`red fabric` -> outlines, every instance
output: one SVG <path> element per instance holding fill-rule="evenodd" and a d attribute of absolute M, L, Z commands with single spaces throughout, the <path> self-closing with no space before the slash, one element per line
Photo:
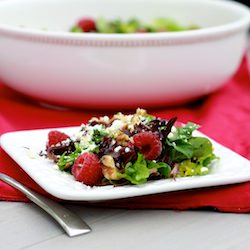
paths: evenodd
<path fill-rule="evenodd" d="M 153 114 L 167 119 L 173 116 L 178 115 L 179 121 L 186 122 L 191 121 L 202 125 L 201 131 L 214 139 L 245 157 L 250 159 L 250 142 L 249 138 L 250 130 L 250 81 L 246 65 L 246 60 L 244 59 L 240 68 L 236 75 L 222 88 L 216 92 L 194 103 L 183 106 L 168 108 L 164 107 L 148 111 Z M 191 209 L 189 208 L 213 207 L 220 211 L 229 212 L 250 212 L 250 182 L 247 183 L 209 188 L 181 191 L 149 196 L 102 203 L 97 205 L 117 207 L 139 208 Z M 83 122 L 86 122 L 90 117 L 107 114 L 106 111 L 66 110 L 55 110 L 44 107 L 34 102 L 19 95 L 0 84 L 0 134 L 11 131 L 27 129 L 55 127 L 78 125 Z M 13 177 L 29 187 L 43 194 L 49 195 L 41 188 L 0 148 L 0 171 Z M 0 181 L 0 200 L 19 201 L 28 201 L 20 192 Z M 110 115 L 120 110 L 115 110 L 107 113 Z"/>

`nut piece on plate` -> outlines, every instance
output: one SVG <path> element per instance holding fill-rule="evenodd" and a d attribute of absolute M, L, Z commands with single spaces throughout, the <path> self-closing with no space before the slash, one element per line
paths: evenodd
<path fill-rule="evenodd" d="M 116 174 L 119 173 L 119 172 L 115 165 L 115 162 L 112 156 L 108 155 L 104 155 L 101 159 L 102 165 L 103 163 L 102 170 L 103 174 L 106 179 L 111 180 L 117 180 L 122 179 Z"/>
<path fill-rule="evenodd" d="M 119 132 L 116 137 L 116 140 L 119 145 L 121 145 L 126 146 L 130 138 L 129 137 L 129 136 L 124 133 L 120 131 Z"/>

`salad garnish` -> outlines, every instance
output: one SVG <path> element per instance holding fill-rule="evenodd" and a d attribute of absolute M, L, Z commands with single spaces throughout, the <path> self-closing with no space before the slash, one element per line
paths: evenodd
<path fill-rule="evenodd" d="M 199 125 L 190 122 L 184 125 L 175 125 L 178 117 L 173 117 L 167 121 L 149 114 L 143 109 L 138 108 L 135 114 L 126 115 L 122 113 L 118 113 L 111 117 L 105 116 L 98 118 L 95 117 L 89 120 L 87 124 L 82 124 L 79 130 L 76 134 L 70 136 L 58 130 L 53 130 L 48 133 L 48 138 L 46 146 L 46 157 L 54 161 L 60 170 L 68 172 L 73 175 L 76 180 L 90 186 L 109 185 L 143 184 L 150 180 L 194 176 L 200 176 L 209 174 L 212 168 L 214 160 L 218 160 L 218 158 L 213 152 L 213 147 L 212 143 L 208 138 L 200 136 L 194 136 L 193 132 L 199 129 Z"/>

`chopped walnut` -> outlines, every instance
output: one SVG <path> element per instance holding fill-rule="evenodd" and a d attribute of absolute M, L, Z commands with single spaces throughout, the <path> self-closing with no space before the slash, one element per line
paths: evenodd
<path fill-rule="evenodd" d="M 112 156 L 108 155 L 104 155 L 101 159 L 102 165 L 103 163 L 102 170 L 103 174 L 106 179 L 111 180 L 117 180 L 122 179 L 116 174 L 119 173 L 119 172 L 116 166 L 115 167 L 115 162 Z"/>
<path fill-rule="evenodd" d="M 142 121 L 141 120 L 139 116 L 138 115 L 134 115 L 132 119 L 131 120 L 131 121 L 133 125 L 138 124 Z"/>
<path fill-rule="evenodd" d="M 107 125 L 110 121 L 110 120 L 108 116 L 102 116 L 104 117 L 100 117 L 100 122 L 102 123 L 106 123 Z"/>
<path fill-rule="evenodd" d="M 136 115 L 141 116 L 145 116 L 147 113 L 145 109 L 137 108 L 136 113 Z"/>
<path fill-rule="evenodd" d="M 92 117 L 89 121 L 89 123 L 94 122 L 99 122 L 99 119 L 96 117 Z M 83 125 L 85 126 L 84 123 Z"/>
<path fill-rule="evenodd" d="M 102 117 L 98 117 L 100 118 L 94 117 L 89 120 L 89 123 L 96 123 L 100 124 L 98 123 L 105 124 L 109 124 L 110 120 L 108 116 L 104 116 Z"/>
<path fill-rule="evenodd" d="M 129 136 L 124 133 L 120 131 L 119 132 L 116 137 L 117 138 L 115 138 L 118 144 L 121 145 L 127 145 L 127 143 L 129 140 Z"/>

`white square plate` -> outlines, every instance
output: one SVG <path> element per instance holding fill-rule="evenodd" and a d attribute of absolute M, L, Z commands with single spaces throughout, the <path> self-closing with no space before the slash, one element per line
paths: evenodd
<path fill-rule="evenodd" d="M 167 192 L 188 189 L 205 187 L 223 185 L 244 182 L 250 180 L 250 162 L 246 159 L 221 145 L 212 140 L 216 155 L 220 157 L 220 161 L 214 166 L 211 174 L 205 176 L 187 177 L 182 177 L 175 180 L 171 179 L 153 181 L 140 185 L 132 185 L 117 187 L 113 187 L 112 185 L 100 187 L 89 187 L 81 183 L 74 180 L 73 176 L 65 172 L 61 172 L 53 162 L 38 155 L 45 148 L 48 132 L 52 129 L 42 129 L 40 130 L 30 130 L 7 133 L 1 136 L 0 140 L 2 148 L 12 157 L 33 180 L 49 193 L 54 196 L 64 200 L 79 201 L 100 201 L 139 196 Z M 71 135 L 79 130 L 79 127 L 70 127 L 66 128 L 56 128 L 59 130 Z"/>

